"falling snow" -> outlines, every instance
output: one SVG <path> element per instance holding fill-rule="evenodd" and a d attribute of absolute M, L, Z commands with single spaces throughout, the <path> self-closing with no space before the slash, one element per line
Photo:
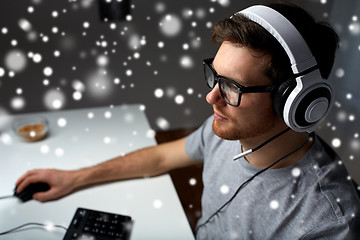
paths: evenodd
<path fill-rule="evenodd" d="M 45 154 L 49 153 L 50 149 L 51 148 L 47 145 L 42 145 L 40 148 L 41 153 Z"/>
<path fill-rule="evenodd" d="M 57 122 L 58 126 L 63 128 L 64 127 L 67 125 L 67 120 L 64 118 L 59 118 Z"/>
<path fill-rule="evenodd" d="M 224 186 L 223 184 L 220 188 L 220 192 L 223 194 L 227 194 L 229 191 L 230 190 L 228 186 L 224 184 Z"/>
<path fill-rule="evenodd" d="M 110 118 L 112 117 L 112 113 L 110 111 L 106 111 L 104 114 L 105 118 L 109 119 Z"/>
<path fill-rule="evenodd" d="M 164 108 L 149 119 L 153 128 L 144 133 L 147 138 L 154 138 L 157 130 L 167 130 L 178 127 L 184 122 L 191 122 L 193 126 L 198 126 L 200 122 L 194 122 L 204 120 L 209 112 L 201 112 L 206 106 L 205 97 L 208 90 L 203 81 L 201 59 L 212 56 L 209 34 L 213 25 L 232 9 L 238 9 L 239 5 L 233 0 L 204 0 L 197 4 L 179 4 L 179 8 L 175 9 L 166 1 L 147 3 L 152 7 L 133 6 L 134 15 L 127 15 L 125 22 L 101 22 L 95 17 L 88 14 L 91 9 L 96 8 L 95 1 L 62 1 L 55 3 L 33 0 L 30 5 L 17 6 L 21 16 L 3 18 L 0 28 L 0 40 L 3 46 L 3 50 L 0 55 L 0 109 L 4 108 L 10 112 L 32 111 L 32 105 L 36 109 L 55 111 L 74 107 L 89 107 L 128 103 L 141 103 L 140 110 L 148 113 Z M 345 162 L 356 162 L 360 159 L 359 118 L 358 102 L 360 98 L 357 86 L 352 86 L 353 70 L 350 65 L 340 62 L 335 65 L 331 76 L 341 87 L 336 96 L 336 102 L 329 117 L 320 129 L 321 134 L 342 157 Z M 360 47 L 358 39 L 360 32 L 360 23 L 357 15 L 345 14 L 346 20 L 332 24 L 340 26 L 343 42 L 339 54 L 347 56 L 350 51 L 360 56 Z M 38 149 L 43 154 L 54 154 L 59 158 L 64 156 L 67 151 L 60 146 L 41 145 Z M 97 118 L 109 119 L 115 117 L 115 112 L 107 111 L 96 116 L 90 111 L 83 117 L 90 122 Z M 0 142 L 11 147 L 14 140 L 12 135 L 0 132 Z M 57 128 L 65 128 L 72 123 L 63 118 L 58 118 Z M 112 136 L 103 136 L 99 141 L 104 144 L 113 144 L 115 140 Z M 295 179 L 302 175 L 301 169 L 294 167 L 291 171 L 291 177 Z M 327 6 L 328 0 L 311 1 L 321 9 Z M 135 121 L 134 114 L 127 114 L 122 117 L 126 123 Z M 161 209 L 164 203 L 157 198 L 152 204 L 155 209 Z M 222 194 L 227 194 L 230 189 L 224 183 L 219 190 Z M 280 204 L 276 199 L 269 203 L 270 208 L 277 209 Z M 186 184 L 193 186 L 199 184 L 195 178 L 190 178 Z M 330 13 L 323 12 L 321 16 L 331 19 Z M 141 132 L 133 131 L 134 138 Z M 92 130 L 84 126 L 87 132 Z"/>
<path fill-rule="evenodd" d="M 331 143 L 334 148 L 339 148 L 341 145 L 341 140 L 338 138 L 334 138 Z"/>
<path fill-rule="evenodd" d="M 197 181 L 195 178 L 191 178 L 189 181 L 189 184 L 192 186 L 196 185 Z"/>
<path fill-rule="evenodd" d="M 176 15 L 172 14 L 168 14 L 162 18 L 159 24 L 160 28 L 160 30 L 165 36 L 172 37 L 177 36 L 180 32 L 182 28 L 182 20 Z"/>
<path fill-rule="evenodd" d="M 162 208 L 163 204 L 163 202 L 161 200 L 157 199 L 155 201 L 154 199 L 153 206 L 155 209 L 159 209 Z"/>
<path fill-rule="evenodd" d="M 58 148 L 56 148 L 55 151 L 55 155 L 58 157 L 62 157 L 64 154 L 64 150 L 60 147 Z"/>
<path fill-rule="evenodd" d="M 293 168 L 291 172 L 294 177 L 299 177 L 301 173 L 301 169 L 299 168 Z"/>
<path fill-rule="evenodd" d="M 272 209 L 276 210 L 279 206 L 279 202 L 276 200 L 272 200 L 269 205 L 271 209 Z"/>
<path fill-rule="evenodd" d="M 156 123 L 158 127 L 162 130 L 168 130 L 170 126 L 169 122 L 163 117 L 159 117 L 158 119 L 157 117 Z"/>

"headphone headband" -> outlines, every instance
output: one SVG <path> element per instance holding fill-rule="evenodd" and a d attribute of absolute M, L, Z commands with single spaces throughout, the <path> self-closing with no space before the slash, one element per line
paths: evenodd
<path fill-rule="evenodd" d="M 257 23 L 267 30 L 271 35 L 273 35 L 282 46 L 286 52 L 290 60 L 292 69 L 294 74 L 300 73 L 312 67 L 318 65 L 316 61 L 310 50 L 302 36 L 289 20 L 285 18 L 282 14 L 269 7 L 260 5 L 256 5 L 245 9 L 235 14 L 235 15 L 240 14 Z"/>

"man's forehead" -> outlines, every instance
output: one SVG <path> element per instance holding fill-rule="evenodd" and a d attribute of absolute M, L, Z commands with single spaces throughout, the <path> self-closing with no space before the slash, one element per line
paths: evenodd
<path fill-rule="evenodd" d="M 223 42 L 218 50 L 213 62 L 213 66 L 218 74 L 231 79 L 235 81 L 244 86 L 248 85 L 252 85 L 260 83 L 263 84 L 263 79 L 269 80 L 266 74 L 267 67 L 269 66 L 270 59 L 269 55 L 263 52 L 254 50 L 243 46 L 238 45 L 228 42 Z M 265 81 L 269 84 L 272 81 Z"/>

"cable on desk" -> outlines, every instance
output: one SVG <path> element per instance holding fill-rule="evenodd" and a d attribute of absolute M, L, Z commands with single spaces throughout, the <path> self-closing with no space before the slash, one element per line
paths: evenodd
<path fill-rule="evenodd" d="M 59 225 L 52 225 L 41 223 L 29 222 L 31 223 L 27 223 L 14 228 L 6 231 L 4 232 L 0 232 L 0 236 L 3 235 L 4 235 L 20 230 L 25 227 L 30 226 L 39 226 L 45 228 L 45 229 L 50 226 L 53 227 L 57 228 L 61 228 L 67 231 L 67 228 L 63 226 Z M 28 229 L 22 229 L 25 230 L 30 230 Z"/>
<path fill-rule="evenodd" d="M 0 200 L 8 198 L 14 197 L 14 195 L 10 195 L 6 196 L 0 196 Z"/>

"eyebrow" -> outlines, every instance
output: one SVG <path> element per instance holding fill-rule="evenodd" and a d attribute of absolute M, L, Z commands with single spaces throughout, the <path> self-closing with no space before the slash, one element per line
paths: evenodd
<path fill-rule="evenodd" d="M 252 85 L 248 82 L 250 81 L 247 81 L 243 80 L 243 78 L 240 79 L 244 82 L 243 83 L 239 83 L 236 79 L 235 81 L 234 78 L 232 78 L 219 74 L 215 68 L 213 64 L 215 58 L 214 57 L 212 63 L 211 61 L 211 66 L 215 71 L 218 75 L 219 76 L 224 77 L 233 81 L 244 87 L 247 87 Z"/>

